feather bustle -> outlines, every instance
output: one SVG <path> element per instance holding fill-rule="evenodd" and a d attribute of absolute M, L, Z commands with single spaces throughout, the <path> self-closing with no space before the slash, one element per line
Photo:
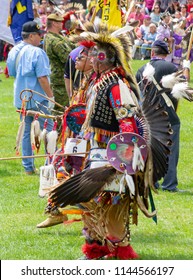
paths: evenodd
<path fill-rule="evenodd" d="M 107 183 L 112 182 L 115 176 L 116 172 L 114 168 L 110 166 L 102 167 L 93 169 L 85 170 L 78 174 L 72 177 L 57 187 L 51 192 L 49 196 L 52 201 L 52 198 L 55 205 L 63 203 L 63 206 L 67 206 L 69 204 L 74 204 L 84 202 L 86 202 L 95 197 L 95 196 L 103 187 Z"/>

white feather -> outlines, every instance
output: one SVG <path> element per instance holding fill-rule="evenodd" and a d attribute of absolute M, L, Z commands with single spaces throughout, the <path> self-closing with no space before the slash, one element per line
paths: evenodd
<path fill-rule="evenodd" d="M 138 170 L 143 171 L 144 171 L 145 164 L 142 156 L 141 151 L 139 155 L 138 169 Z"/>
<path fill-rule="evenodd" d="M 175 84 L 179 83 L 186 82 L 186 80 L 184 76 L 183 77 L 183 73 L 181 69 L 180 71 L 167 75 L 163 76 L 161 80 L 161 83 L 164 88 L 168 88 L 172 89 Z"/>
<path fill-rule="evenodd" d="M 143 78 L 149 80 L 147 81 L 151 82 L 153 81 L 153 77 L 155 73 L 155 68 L 149 63 L 147 63 L 144 70 L 142 76 L 143 74 Z"/>
<path fill-rule="evenodd" d="M 180 99 L 184 97 L 188 98 L 189 100 L 189 97 L 186 92 L 187 91 L 189 87 L 187 82 L 183 82 L 185 83 L 178 83 L 174 85 L 171 93 L 176 99 Z"/>
<path fill-rule="evenodd" d="M 85 27 L 81 21 L 82 20 L 78 19 L 78 22 L 80 26 L 82 29 L 83 30 L 85 31 Z"/>
<path fill-rule="evenodd" d="M 75 15 L 73 14 L 70 15 L 70 20 L 71 22 L 75 22 L 77 19 Z"/>
<path fill-rule="evenodd" d="M 19 125 L 19 126 L 16 138 L 16 145 L 15 150 L 16 148 L 16 153 L 18 156 L 20 148 L 22 142 L 23 134 L 24 136 L 25 126 L 25 119 L 23 118 Z"/>
<path fill-rule="evenodd" d="M 120 185 L 119 192 L 121 195 L 123 188 L 124 190 L 125 184 L 125 176 L 124 174 L 120 180 Z"/>
<path fill-rule="evenodd" d="M 165 88 L 173 88 L 173 86 L 174 86 L 176 82 L 176 78 L 175 73 L 171 73 L 173 74 L 166 75 L 162 77 L 161 82 L 162 86 Z"/>
<path fill-rule="evenodd" d="M 125 83 L 120 79 L 117 81 L 119 82 L 119 86 L 121 98 L 121 105 L 134 105 L 135 107 L 135 104 L 132 98 L 131 93 L 129 89 Z"/>
<path fill-rule="evenodd" d="M 89 36 L 89 33 L 85 31 L 81 33 L 80 36 L 85 38 Z"/>
<path fill-rule="evenodd" d="M 135 172 L 137 169 L 142 171 L 144 170 L 144 166 L 145 166 L 144 162 L 140 149 L 137 145 L 137 143 L 134 143 L 134 151 L 133 156 L 132 167 Z"/>
<path fill-rule="evenodd" d="M 136 143 L 134 143 L 133 160 L 132 158 L 132 168 L 135 172 L 139 164 L 139 155 L 140 151 Z"/>
<path fill-rule="evenodd" d="M 40 139 L 43 141 L 47 140 L 46 139 L 46 135 L 47 131 L 44 127 L 43 131 L 41 131 L 40 135 Z"/>
<path fill-rule="evenodd" d="M 54 154 L 56 150 L 56 146 L 57 142 L 58 134 L 56 130 L 53 130 L 49 132 L 49 134 L 48 132 L 46 136 L 47 140 L 47 148 L 46 146 L 47 153 L 54 155 L 52 154 Z"/>
<path fill-rule="evenodd" d="M 126 25 L 128 26 L 125 26 L 117 30 L 112 33 L 111 32 L 111 36 L 116 37 L 124 33 L 126 33 L 132 31 L 134 28 L 132 26 Z"/>
<path fill-rule="evenodd" d="M 130 191 L 132 195 L 135 195 L 135 186 L 132 176 L 130 175 L 126 172 L 125 173 L 125 178 Z"/>
<path fill-rule="evenodd" d="M 32 124 L 33 124 L 34 133 L 35 137 L 40 136 L 40 132 L 41 132 L 40 128 L 40 124 L 38 120 L 34 120 Z"/>

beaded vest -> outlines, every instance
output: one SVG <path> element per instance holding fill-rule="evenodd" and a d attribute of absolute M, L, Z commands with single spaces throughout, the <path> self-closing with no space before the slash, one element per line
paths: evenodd
<path fill-rule="evenodd" d="M 111 89 L 114 85 L 118 84 L 118 78 L 117 73 L 113 71 L 113 72 L 105 74 L 99 82 L 94 86 L 97 93 L 93 110 L 91 115 L 90 126 L 93 127 L 113 132 L 119 132 L 119 126 L 113 109 L 109 101 L 109 95 L 111 91 Z"/>

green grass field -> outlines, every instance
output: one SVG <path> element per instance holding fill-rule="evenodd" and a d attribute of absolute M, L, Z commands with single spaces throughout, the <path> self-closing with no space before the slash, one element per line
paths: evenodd
<path fill-rule="evenodd" d="M 21 164 L 21 160 L 10 160 L 4 161 L 0 160 L 0 216 L 1 220 L 0 233 L 0 259 L 9 260 L 73 260 L 77 259 L 82 255 L 81 246 L 84 242 L 81 232 L 82 226 L 81 222 L 72 224 L 67 226 L 61 225 L 45 229 L 37 229 L 35 225 L 45 219 L 44 210 L 47 200 L 44 198 L 38 198 L 39 180 L 39 175 L 29 176 L 25 175 Z M 180 157 L 178 169 L 179 188 L 187 191 L 183 193 L 169 193 L 161 191 L 154 195 L 154 199 L 158 214 L 158 224 L 156 225 L 153 220 L 145 217 L 140 213 L 138 226 L 131 226 L 132 245 L 136 252 L 140 255 L 140 259 L 147 260 L 193 260 L 193 254 L 193 178 L 192 174 L 193 162 L 193 131 L 192 126 L 193 122 L 192 118 L 193 104 L 184 100 L 180 102 L 178 111 L 181 121 Z M 13 105 L 13 78 L 6 79 L 2 73 L 0 76 L 0 105 L 0 158 L 15 156 L 14 146 L 19 123 L 19 116 Z M 133 61 L 132 66 L 135 72 L 146 61 Z M 36 167 L 38 168 L 44 164 L 44 159 L 36 159 Z M 4 67 L 6 65 L 1 62 L 0 66 Z"/>

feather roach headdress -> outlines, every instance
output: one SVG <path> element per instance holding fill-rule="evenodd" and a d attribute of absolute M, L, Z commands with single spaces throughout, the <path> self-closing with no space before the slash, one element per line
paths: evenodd
<path fill-rule="evenodd" d="M 106 23 L 101 23 L 98 25 L 94 25 L 90 22 L 84 23 L 84 24 L 85 31 L 79 36 L 75 36 L 71 37 L 72 41 L 77 43 L 83 41 L 83 37 L 85 41 L 90 41 L 94 42 L 97 46 L 99 50 L 98 56 L 100 63 L 105 56 L 105 62 L 114 62 L 115 66 L 119 66 L 123 69 L 124 75 L 129 81 L 129 82 L 133 84 L 136 89 L 137 87 L 135 79 L 130 66 L 130 62 L 131 56 L 130 57 L 131 49 L 131 42 L 129 34 L 133 29 L 133 27 L 128 25 L 122 28 L 119 28 L 115 26 L 108 27 Z"/>
<path fill-rule="evenodd" d="M 125 72 L 126 76 L 131 76 L 132 71 L 131 70 L 129 62 L 131 58 L 130 56 L 131 50 L 131 42 L 128 35 L 126 33 L 130 31 L 131 31 L 132 27 L 128 26 L 122 27 L 124 28 L 111 27 L 109 28 L 106 24 L 102 23 L 97 27 L 93 27 L 94 30 L 90 30 L 86 32 L 82 35 L 95 42 L 100 50 L 103 50 L 106 56 L 109 60 L 113 58 L 115 59 L 118 65 L 122 66 Z"/>

